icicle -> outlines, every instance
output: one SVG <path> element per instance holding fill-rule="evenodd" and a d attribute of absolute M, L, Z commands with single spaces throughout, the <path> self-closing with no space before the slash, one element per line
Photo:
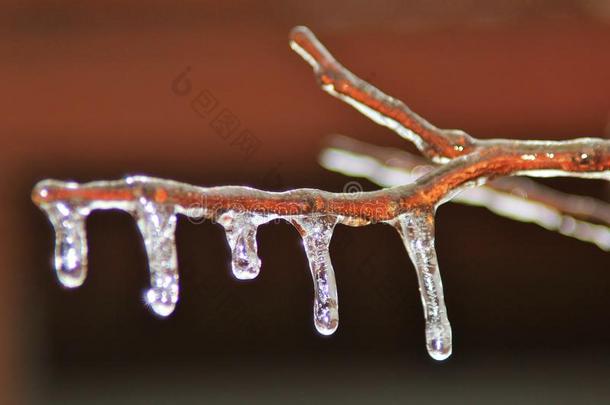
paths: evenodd
<path fill-rule="evenodd" d="M 137 223 L 143 238 L 147 252 L 151 286 L 146 293 L 145 297 L 146 301 L 159 316 L 167 316 L 172 313 L 178 300 L 179 289 L 178 282 L 177 258 L 174 235 L 176 224 L 175 207 L 156 203 L 142 197 L 139 202 L 140 203 L 135 213 Z"/>
<path fill-rule="evenodd" d="M 55 249 L 54 262 L 57 276 L 61 284 L 66 287 L 73 288 L 81 286 L 86 278 L 87 272 L 87 246 L 85 220 L 89 212 L 88 208 L 80 207 L 61 202 L 41 205 L 41 208 L 45 211 L 55 230 Z"/>
<path fill-rule="evenodd" d="M 398 218 L 395 225 L 401 236 L 418 276 L 419 286 L 426 322 L 426 337 L 427 349 L 431 357 L 437 360 L 443 360 L 449 357 L 452 351 L 452 335 L 444 301 L 442 284 L 434 246 L 434 215 L 428 212 L 404 214 Z"/>
<path fill-rule="evenodd" d="M 334 271 L 330 260 L 329 247 L 334 227 L 338 218 L 329 216 L 318 216 L 316 217 L 303 217 L 293 220 L 301 234 L 305 250 L 309 263 L 314 285 L 314 324 L 319 333 L 326 335 L 334 333 L 338 326 L 339 319 L 338 310 L 338 297 Z"/>
<path fill-rule="evenodd" d="M 248 213 L 236 213 L 232 211 L 222 214 L 217 221 L 225 228 L 227 240 L 231 249 L 232 255 L 232 272 L 237 279 L 244 280 L 253 279 L 258 276 L 261 266 L 261 261 L 257 254 L 257 243 L 256 238 L 257 226 L 266 221 L 262 217 Z"/>

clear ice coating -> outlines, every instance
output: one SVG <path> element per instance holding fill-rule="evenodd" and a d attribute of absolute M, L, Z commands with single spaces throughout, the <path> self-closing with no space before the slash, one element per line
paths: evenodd
<path fill-rule="evenodd" d="M 140 231 L 143 238 L 148 258 L 151 285 L 145 295 L 145 300 L 158 315 L 166 317 L 172 313 L 178 300 L 179 290 L 178 282 L 179 278 L 177 266 L 177 256 L 175 242 L 176 215 L 174 206 L 159 204 L 141 197 L 134 213 Z"/>
<path fill-rule="evenodd" d="M 443 360 L 449 357 L 452 351 L 452 334 L 444 301 L 443 290 L 434 244 L 434 217 L 432 213 L 424 212 L 402 214 L 396 221 L 395 225 L 402 237 L 404 244 L 414 266 L 417 274 L 426 323 L 425 329 L 427 349 L 431 357 L 437 360 Z"/>
<path fill-rule="evenodd" d="M 329 335 L 335 332 L 339 324 L 338 305 L 338 297 L 335 277 L 329 254 L 329 246 L 333 231 L 338 219 L 332 216 L 313 216 L 311 217 L 300 217 L 293 220 L 301 234 L 304 247 L 309 263 L 314 286 L 314 323 L 318 332 L 324 335 Z"/>
<path fill-rule="evenodd" d="M 87 245 L 85 221 L 89 212 L 88 208 L 72 205 L 62 202 L 44 204 L 41 208 L 45 211 L 54 228 L 55 234 L 55 246 L 54 263 L 57 276 L 61 284 L 66 287 L 73 288 L 81 286 L 85 280 L 87 273 Z"/>
<path fill-rule="evenodd" d="M 227 241 L 230 247 L 232 255 L 231 265 L 233 274 L 237 279 L 244 280 L 253 279 L 258 276 L 261 266 L 261 261 L 257 253 L 257 244 L 256 237 L 258 225 L 264 222 L 263 218 L 254 214 L 246 213 L 236 213 L 231 211 L 223 214 L 218 218 L 218 223 L 222 225 L 225 229 Z"/>

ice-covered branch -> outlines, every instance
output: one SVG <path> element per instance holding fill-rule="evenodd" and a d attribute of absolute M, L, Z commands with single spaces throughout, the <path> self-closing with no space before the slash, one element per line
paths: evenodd
<path fill-rule="evenodd" d="M 388 95 L 355 75 L 341 65 L 319 41 L 307 27 L 300 26 L 293 29 L 290 34 L 290 46 L 313 67 L 316 76 L 325 91 L 349 104 L 380 125 L 388 127 L 404 138 L 412 142 L 428 157 L 436 161 L 443 161 L 473 151 L 473 139 L 463 131 L 439 129 L 409 109 L 403 102 Z"/>
<path fill-rule="evenodd" d="M 492 139 L 483 140 L 474 138 L 462 130 L 454 129 L 440 129 L 415 113 L 402 101 L 388 95 L 357 76 L 341 65 L 307 27 L 300 26 L 294 28 L 290 34 L 290 45 L 302 58 L 312 66 L 315 75 L 324 91 L 352 106 L 369 118 L 380 125 L 388 127 L 402 137 L 410 141 L 427 157 L 437 163 L 444 163 L 454 158 L 480 151 L 485 151 L 500 146 L 504 148 L 522 149 L 530 147 L 535 148 L 543 144 L 554 144 L 543 141 L 527 141 Z M 583 138 L 577 141 L 596 141 L 591 138 Z M 583 152 L 583 159 L 587 159 L 587 154 Z"/>
<path fill-rule="evenodd" d="M 604 250 L 610 250 L 610 204 L 590 197 L 564 193 L 523 177 L 506 177 L 491 181 L 485 186 L 466 190 L 454 197 L 452 202 L 484 207 L 497 214 L 516 220 L 535 223 L 547 229 L 594 244 Z M 320 162 L 325 168 L 354 177 L 363 177 L 383 187 L 389 187 L 411 183 L 424 174 L 433 169 L 434 165 L 423 158 L 401 150 L 373 145 L 336 134 L 330 139 L 328 147 L 321 153 Z"/>
<path fill-rule="evenodd" d="M 258 226 L 274 219 L 283 219 L 294 225 L 301 235 L 310 266 L 314 287 L 314 324 L 321 334 L 330 334 L 338 327 L 338 296 L 328 248 L 335 225 L 363 226 L 375 222 L 384 222 L 394 226 L 401 236 L 417 272 L 425 315 L 427 348 L 434 359 L 445 359 L 451 352 L 451 331 L 445 309 L 442 286 L 434 246 L 434 213 L 438 205 L 450 200 L 463 190 L 481 185 L 497 177 L 523 174 L 534 176 L 570 176 L 610 180 L 610 141 L 588 138 L 557 142 L 497 140 L 479 141 L 458 130 L 440 130 L 412 112 L 403 103 L 388 96 L 353 75 L 339 64 L 305 27 L 293 30 L 291 44 L 314 68 L 325 90 L 354 106 L 377 122 L 393 129 L 416 144 L 427 157 L 444 165 L 437 166 L 411 183 L 376 191 L 355 194 L 335 193 L 312 189 L 298 189 L 279 193 L 234 186 L 204 188 L 168 180 L 139 176 L 112 181 L 101 181 L 81 184 L 47 180 L 38 183 L 32 193 L 33 201 L 46 212 L 55 229 L 56 240 L 55 265 L 60 282 L 68 287 L 80 286 L 86 277 L 87 251 L 84 221 L 90 212 L 97 209 L 119 209 L 131 213 L 137 221 L 148 254 L 151 285 L 145 297 L 155 313 L 165 316 L 172 312 L 178 299 L 178 278 L 174 233 L 177 215 L 215 220 L 224 227 L 232 254 L 232 271 L 238 279 L 252 279 L 259 273 L 261 262 L 257 254 L 256 231 Z"/>

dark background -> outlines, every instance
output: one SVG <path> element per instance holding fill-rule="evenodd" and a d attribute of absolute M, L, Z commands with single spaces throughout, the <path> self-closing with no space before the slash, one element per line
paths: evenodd
<path fill-rule="evenodd" d="M 50 224 L 28 198 L 33 184 L 44 178 L 87 180 L 119 178 L 127 174 L 146 174 L 203 185 L 239 184 L 274 190 L 307 186 L 340 192 L 350 178 L 324 171 L 316 162 L 327 134 L 336 132 L 381 145 L 410 148 L 407 142 L 319 90 L 308 65 L 288 48 L 287 34 L 294 25 L 308 25 L 346 66 L 440 126 L 461 128 L 478 137 L 561 139 L 582 136 L 608 137 L 610 130 L 610 4 L 606 1 L 428 1 L 326 2 L 117 1 L 101 2 L 3 1 L 0 16 L 2 116 L 0 120 L 2 208 L 0 296 L 0 401 L 7 403 L 145 403 L 266 401 L 435 402 L 567 402 L 610 399 L 610 272 L 608 254 L 590 244 L 496 216 L 483 209 L 447 204 L 437 214 L 437 247 L 454 338 L 454 355 L 442 364 L 429 358 L 425 350 L 423 316 L 414 272 L 398 236 L 389 226 L 337 227 L 330 249 L 339 287 L 341 324 L 332 338 L 319 336 L 312 325 L 312 280 L 297 232 L 286 223 L 263 225 L 258 238 L 263 267 L 257 280 L 238 283 L 229 273 L 229 253 L 221 227 L 208 222 L 196 225 L 181 217 L 177 232 L 181 287 L 181 300 L 170 319 L 157 319 L 142 303 L 148 277 L 143 246 L 132 219 L 122 212 L 95 212 L 88 221 L 89 276 L 84 286 L 72 292 L 59 287 L 51 268 L 53 236 Z M 249 160 L 189 107 L 189 97 L 173 94 L 170 83 L 189 65 L 194 91 L 207 90 L 262 142 Z M 544 182 L 566 191 L 610 199 L 607 182 L 557 179 Z M 366 191 L 376 186 L 358 179 Z"/>

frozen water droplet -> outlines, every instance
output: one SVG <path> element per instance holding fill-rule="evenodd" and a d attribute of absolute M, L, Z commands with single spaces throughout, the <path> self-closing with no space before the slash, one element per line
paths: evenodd
<path fill-rule="evenodd" d="M 89 211 L 87 208 L 77 206 L 62 202 L 46 204 L 40 206 L 46 213 L 55 230 L 55 251 L 54 260 L 55 268 L 58 279 L 63 286 L 73 288 L 81 286 L 86 278 L 87 272 L 87 246 L 85 222 L 86 217 Z"/>
<path fill-rule="evenodd" d="M 433 359 L 441 361 L 447 359 L 452 353 L 452 333 L 450 325 L 448 322 L 426 322 L 426 342 L 428 353 Z"/>
<path fill-rule="evenodd" d="M 399 217 L 395 224 L 402 238 L 408 253 L 417 273 L 421 296 L 426 322 L 426 345 L 430 356 L 436 360 L 443 360 L 449 357 L 452 351 L 452 334 L 444 301 L 443 290 L 434 244 L 434 217 L 430 212 L 406 213 Z"/>
<path fill-rule="evenodd" d="M 333 230 L 338 218 L 329 216 L 318 216 L 316 217 L 304 217 L 293 219 L 301 233 L 306 254 L 308 258 L 314 286 L 314 324 L 320 334 L 329 335 L 335 332 L 339 324 L 338 305 L 338 296 L 334 271 L 330 259 L 329 246 Z"/>
<path fill-rule="evenodd" d="M 257 254 L 257 244 L 256 237 L 258 225 L 263 222 L 262 217 L 247 213 L 236 213 L 231 211 L 223 214 L 219 217 L 218 222 L 225 228 L 227 240 L 231 249 L 232 257 L 232 272 L 237 279 L 244 280 L 253 279 L 258 276 L 261 266 L 261 261 Z"/>
<path fill-rule="evenodd" d="M 146 302 L 150 305 L 154 312 L 161 316 L 167 316 L 172 313 L 178 300 L 179 292 L 178 281 L 177 256 L 175 244 L 175 236 L 176 218 L 173 206 L 158 204 L 148 200 L 141 199 L 135 213 L 138 226 L 142 235 L 147 253 L 150 276 L 150 286 L 145 295 Z"/>

